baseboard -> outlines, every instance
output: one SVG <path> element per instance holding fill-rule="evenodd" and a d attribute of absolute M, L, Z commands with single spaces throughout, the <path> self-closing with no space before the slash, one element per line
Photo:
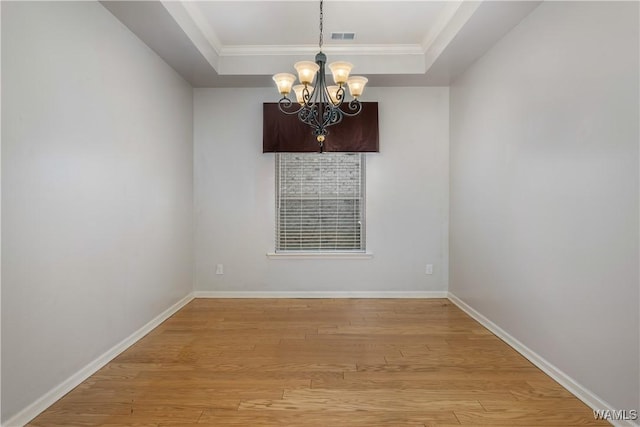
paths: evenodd
<path fill-rule="evenodd" d="M 192 300 L 195 296 L 191 293 L 168 308 L 149 322 L 100 356 L 88 364 L 66 380 L 59 384 L 33 403 L 28 406 L 4 423 L 2 427 L 16 427 L 25 425 L 66 394 L 96 372 L 121 353 L 135 343 Z"/>
<path fill-rule="evenodd" d="M 421 299 L 438 298 L 447 298 L 448 294 L 446 291 L 407 291 L 403 292 L 385 291 L 290 291 L 245 291 L 194 291 L 194 298 L 417 298 Z"/>
<path fill-rule="evenodd" d="M 481 324 L 531 362 L 594 410 L 613 409 L 613 407 L 542 357 L 519 341 L 483 315 L 450 292 L 448 292 L 448 299 L 466 313 Z M 612 425 L 622 427 L 640 427 L 640 425 L 632 421 L 609 421 Z"/>

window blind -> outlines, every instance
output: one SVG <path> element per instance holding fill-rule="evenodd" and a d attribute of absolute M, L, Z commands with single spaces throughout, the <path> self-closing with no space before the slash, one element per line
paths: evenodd
<path fill-rule="evenodd" d="M 276 251 L 302 251 L 323 252 L 364 251 L 364 155 L 359 153 L 276 153 L 276 160 L 276 209 Z"/>

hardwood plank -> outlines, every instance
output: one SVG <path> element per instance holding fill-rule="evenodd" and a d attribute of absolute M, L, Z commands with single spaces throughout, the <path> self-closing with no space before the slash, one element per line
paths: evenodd
<path fill-rule="evenodd" d="M 475 426 L 485 424 L 489 425 L 512 426 L 532 425 L 545 426 L 551 424 L 567 426 L 575 426 L 594 425 L 609 426 L 609 424 L 603 421 L 594 419 L 593 414 L 589 411 L 581 411 L 569 412 L 560 410 L 556 411 L 551 407 L 543 409 L 496 411 L 480 411 L 476 410 L 466 411 L 456 411 L 454 412 L 461 425 L 473 425 Z"/>
<path fill-rule="evenodd" d="M 453 424 L 457 424 L 457 419 L 452 412 L 406 411 L 373 411 L 361 412 L 324 410 L 320 411 L 291 412 L 283 411 L 255 411 L 251 410 L 229 411 L 219 411 L 211 410 L 204 413 L 199 422 L 198 426 L 282 426 L 326 427 L 331 426 L 358 427 L 407 426 L 422 426 L 428 422 L 433 422 Z M 168 425 L 161 424 L 161 427 L 175 427 Z"/>
<path fill-rule="evenodd" d="M 422 410 L 435 412 L 442 411 L 452 411 L 456 409 L 483 410 L 478 401 L 452 400 L 442 400 L 432 401 L 419 399 L 409 401 L 405 400 L 399 401 L 393 399 L 372 401 L 361 398 L 338 400 L 307 397 L 309 398 L 293 398 L 282 400 L 272 400 L 262 399 L 245 401 L 241 402 L 238 410 L 285 411 L 346 411 L 350 412 L 357 411 L 409 411 Z"/>
<path fill-rule="evenodd" d="M 523 400 L 527 401 L 534 400 L 563 399 L 570 399 L 574 396 L 568 391 L 558 384 L 550 386 L 535 386 L 528 390 L 518 389 L 509 390 L 517 400 Z M 528 380 L 526 384 L 531 384 Z"/>
<path fill-rule="evenodd" d="M 479 402 L 484 409 L 489 412 L 494 411 L 525 410 L 543 410 L 549 407 L 549 401 L 531 400 L 523 400 L 515 401 L 506 399 L 502 400 L 490 399 L 491 400 L 480 398 Z M 552 403 L 555 410 L 566 412 L 586 412 L 590 410 L 584 403 L 575 399 L 562 399 Z"/>
<path fill-rule="evenodd" d="M 390 377 L 376 378 L 370 378 L 366 377 L 358 378 L 350 377 L 345 379 L 339 378 L 327 378 L 315 379 L 311 381 L 311 388 L 321 388 L 337 390 L 394 389 L 404 390 L 411 389 L 432 390 L 446 393 L 462 390 L 493 391 L 508 392 L 512 394 L 517 401 L 518 397 L 514 392 L 519 392 L 524 395 L 527 392 L 533 392 L 534 390 L 526 381 L 518 380 L 495 380 L 491 381 L 485 380 L 452 379 L 448 380 L 426 379 L 421 376 L 413 376 L 409 378 L 396 378 L 395 375 Z"/>
<path fill-rule="evenodd" d="M 373 380 L 392 378 L 405 381 L 422 381 L 426 380 L 431 381 L 447 381 L 458 380 L 481 381 L 502 381 L 507 380 L 524 381 L 537 379 L 543 373 L 535 368 L 522 368 L 515 370 L 508 370 L 479 367 L 475 369 L 474 368 L 428 367 L 430 368 L 416 367 L 414 370 L 409 364 L 405 367 L 396 365 L 388 367 L 390 369 L 384 369 L 384 365 L 370 367 L 362 367 L 363 369 L 356 372 L 344 372 L 344 380 L 360 380 L 364 379 Z"/>
<path fill-rule="evenodd" d="M 420 409 L 426 409 L 430 405 L 437 405 L 442 402 L 471 402 L 470 406 L 477 408 L 482 405 L 482 401 L 478 402 L 479 399 L 486 399 L 481 396 L 492 396 L 487 399 L 487 405 L 499 404 L 505 401 L 512 401 L 516 404 L 523 404 L 523 402 L 516 402 L 514 397 L 506 391 L 494 390 L 458 390 L 452 391 L 411 389 L 407 390 L 397 389 L 338 390 L 329 389 L 286 389 L 281 400 L 287 400 L 311 399 L 315 400 L 322 399 L 329 401 L 338 400 L 355 402 L 364 400 L 370 403 L 394 401 L 402 402 L 403 405 L 411 406 L 415 405 Z"/>
<path fill-rule="evenodd" d="M 530 367 L 531 363 L 522 357 L 515 357 L 511 355 L 502 355 L 494 353 L 484 353 L 471 351 L 462 353 L 447 352 L 443 354 L 442 352 L 433 352 L 427 355 L 411 356 L 405 356 L 389 355 L 385 357 L 386 364 L 391 365 L 408 365 L 425 367 L 440 366 L 463 367 L 475 364 L 479 364 L 489 367 L 511 368 Z M 364 362 L 358 365 L 371 364 Z"/>

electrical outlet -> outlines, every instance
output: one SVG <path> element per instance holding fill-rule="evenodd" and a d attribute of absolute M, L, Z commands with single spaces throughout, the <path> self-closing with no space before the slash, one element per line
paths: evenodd
<path fill-rule="evenodd" d="M 216 269 L 216 275 L 223 275 L 224 273 L 224 271 L 223 264 L 217 264 Z"/>
<path fill-rule="evenodd" d="M 433 264 L 428 264 L 426 265 L 425 274 L 429 275 L 433 274 Z"/>

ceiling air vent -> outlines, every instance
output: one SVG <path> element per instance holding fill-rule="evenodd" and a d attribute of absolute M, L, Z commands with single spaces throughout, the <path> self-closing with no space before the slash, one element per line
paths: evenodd
<path fill-rule="evenodd" d="M 353 32 L 332 32 L 331 35 L 331 39 L 334 40 L 354 40 L 355 38 L 355 33 Z"/>

